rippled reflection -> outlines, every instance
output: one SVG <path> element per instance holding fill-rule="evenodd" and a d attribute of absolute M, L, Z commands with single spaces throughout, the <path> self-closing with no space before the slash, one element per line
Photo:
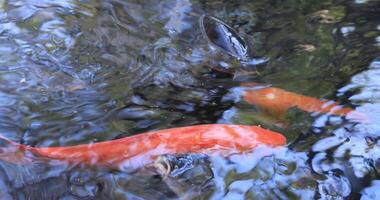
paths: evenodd
<path fill-rule="evenodd" d="M 181 198 L 226 199 L 344 199 L 375 199 L 379 197 L 378 182 L 380 170 L 379 125 L 379 99 L 380 39 L 379 2 L 360 0 L 340 1 L 210 1 L 170 0 L 160 1 L 108 0 L 104 1 L 90 0 L 0 0 L 0 129 L 1 135 L 23 144 L 35 146 L 67 146 L 115 139 L 152 130 L 198 124 L 214 123 L 255 124 L 283 133 L 288 139 L 289 146 L 270 150 L 274 153 L 269 156 L 260 151 L 228 157 L 193 158 L 193 167 L 186 168 L 179 176 L 165 179 L 146 169 L 133 173 L 68 166 L 63 163 L 41 159 L 27 165 L 16 165 L 0 160 L 0 197 L 7 199 L 173 199 Z M 287 110 L 283 117 L 273 116 L 248 103 L 236 91 L 242 83 L 260 83 L 318 99 L 329 99 L 366 115 L 370 121 L 362 123 L 343 116 L 308 112 L 295 108 Z M 213 46 L 202 33 L 198 18 L 205 14 L 217 17 L 233 28 L 246 44 L 251 59 L 245 63 Z M 211 172 L 213 179 L 206 184 L 198 177 L 209 177 Z M 224 68 L 238 71 L 233 75 L 224 73 Z"/>

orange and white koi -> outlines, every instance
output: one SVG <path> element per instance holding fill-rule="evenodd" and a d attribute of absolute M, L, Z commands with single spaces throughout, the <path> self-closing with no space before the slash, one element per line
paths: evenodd
<path fill-rule="evenodd" d="M 16 163 L 20 160 L 28 160 L 20 158 L 31 152 L 34 156 L 52 159 L 66 161 L 72 164 L 84 164 L 92 166 L 101 166 L 113 168 L 129 168 L 136 169 L 153 162 L 157 156 L 165 154 L 180 154 L 189 153 L 216 154 L 226 156 L 235 153 L 240 153 L 251 150 L 260 145 L 279 146 L 286 144 L 286 138 L 282 135 L 278 133 L 255 126 L 216 124 L 211 124 L 207 125 L 199 125 L 161 130 L 140 134 L 115 140 L 82 145 L 58 147 L 32 147 L 8 141 L 10 143 L 7 148 L 13 149 L 13 155 L 19 155 L 14 157 L 10 157 L 6 148 L 1 149 L 0 159 Z"/>

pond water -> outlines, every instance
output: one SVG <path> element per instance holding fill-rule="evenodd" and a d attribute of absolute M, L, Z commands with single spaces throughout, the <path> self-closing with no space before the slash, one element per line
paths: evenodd
<path fill-rule="evenodd" d="M 39 147 L 76 145 L 111 140 L 154 130 L 199 124 L 220 123 L 258 125 L 281 133 L 287 137 L 287 147 L 258 149 L 250 153 L 223 158 L 219 157 L 199 158 L 188 171 L 180 176 L 164 179 L 145 171 L 129 172 L 66 165 L 52 161 L 37 160 L 27 164 L 14 164 L 0 159 L 0 199 L 235 199 L 380 199 L 380 139 L 380 2 L 373 0 L 318 0 L 251 1 L 129 0 L 0 0 L 0 134 L 18 143 Z M 238 92 L 241 84 L 252 82 L 268 85 L 315 98 L 333 100 L 346 107 L 354 109 L 365 115 L 368 120 L 360 121 L 336 115 L 306 112 L 299 109 L 291 109 L 282 117 L 271 115 L 244 100 Z M 256 66 L 246 66 L 238 59 L 211 45 L 200 29 L 199 18 L 205 14 L 217 17 L 236 30 L 245 41 L 253 60 L 261 63 Z M 226 73 L 219 69 L 222 65 L 234 69 L 234 74 Z"/>

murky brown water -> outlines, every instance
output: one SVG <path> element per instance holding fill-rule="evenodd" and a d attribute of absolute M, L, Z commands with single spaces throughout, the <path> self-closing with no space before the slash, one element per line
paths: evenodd
<path fill-rule="evenodd" d="M 145 171 L 134 172 L 112 171 L 105 169 L 90 169 L 37 160 L 29 165 L 17 165 L 0 160 L 0 199 L 235 199 L 380 199 L 380 145 L 379 141 L 380 125 L 380 2 L 375 0 L 325 1 L 209 1 L 167 0 L 162 1 L 108 0 L 101 1 L 91 0 L 0 0 L 0 134 L 22 144 L 41 147 L 73 145 L 110 140 L 153 130 L 197 124 L 224 123 L 259 125 L 282 133 L 288 138 L 288 147 L 273 149 L 260 149 L 252 153 L 224 158 L 195 158 L 195 165 L 181 176 L 164 180 Z M 320 99 L 330 99 L 364 113 L 370 120 L 364 123 L 333 115 L 310 113 L 292 108 L 286 116 L 278 119 L 245 102 L 239 95 L 240 83 L 260 83 Z M 238 31 L 247 44 L 251 62 L 267 61 L 253 68 L 241 70 L 244 66 L 241 61 L 210 45 L 200 29 L 198 18 L 204 14 L 216 16 Z M 220 71 L 220 65 L 237 70 L 234 76 Z M 265 156 L 267 151 L 273 152 L 272 156 Z"/>

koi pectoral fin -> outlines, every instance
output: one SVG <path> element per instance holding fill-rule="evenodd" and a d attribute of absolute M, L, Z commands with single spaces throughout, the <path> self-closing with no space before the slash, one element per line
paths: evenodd
<path fill-rule="evenodd" d="M 162 178 L 162 179 L 169 188 L 182 199 L 194 199 L 200 194 L 204 193 L 208 191 L 213 191 L 209 189 L 214 187 L 214 175 L 210 165 L 209 156 L 202 154 L 165 154 L 157 157 L 154 163 L 154 166 L 157 172 Z"/>
<path fill-rule="evenodd" d="M 204 168 L 205 169 L 209 167 L 210 163 L 209 158 L 207 155 L 203 154 L 165 154 L 157 157 L 154 162 L 154 167 L 159 175 L 164 179 L 169 177 L 174 178 L 179 177 L 186 174 L 187 173 L 191 173 L 191 170 L 193 170 L 199 167 L 201 167 L 198 169 Z"/>

